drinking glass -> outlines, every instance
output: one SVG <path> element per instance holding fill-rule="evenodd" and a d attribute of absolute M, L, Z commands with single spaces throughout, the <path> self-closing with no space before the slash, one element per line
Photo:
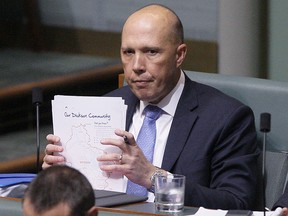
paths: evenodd
<path fill-rule="evenodd" d="M 171 174 L 167 176 L 156 176 L 155 179 L 155 203 L 156 211 L 161 212 L 167 212 L 171 213 L 176 212 L 180 212 L 183 210 L 184 204 L 185 181 L 185 177 L 184 175 L 176 174 Z"/>

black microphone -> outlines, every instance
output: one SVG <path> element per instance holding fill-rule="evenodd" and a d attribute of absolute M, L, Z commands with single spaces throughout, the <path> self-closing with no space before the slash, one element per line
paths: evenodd
<path fill-rule="evenodd" d="M 38 87 L 34 87 L 32 90 L 32 104 L 34 104 L 36 108 L 36 145 L 37 153 L 36 170 L 37 174 L 40 170 L 40 129 L 39 122 L 40 124 L 39 115 L 39 108 L 42 103 L 43 99 L 42 89 Z"/>
<path fill-rule="evenodd" d="M 266 215 L 266 192 L 265 194 L 266 184 L 265 168 L 266 166 L 266 137 L 268 132 L 270 132 L 271 121 L 271 117 L 270 113 L 261 113 L 260 118 L 260 131 L 263 132 L 263 147 L 262 152 L 263 156 L 262 161 L 262 169 L 263 187 L 263 205 L 264 211 L 263 209 L 264 216 Z"/>
<path fill-rule="evenodd" d="M 270 132 L 271 118 L 271 114 L 269 113 L 261 113 L 260 118 L 260 131 L 265 133 Z"/>

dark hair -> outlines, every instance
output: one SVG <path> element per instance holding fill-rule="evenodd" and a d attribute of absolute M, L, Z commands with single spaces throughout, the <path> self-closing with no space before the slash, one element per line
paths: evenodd
<path fill-rule="evenodd" d="M 95 201 L 94 192 L 92 187 L 90 183 L 84 175 L 79 171 L 71 167 L 59 165 L 54 165 L 40 172 L 37 176 L 28 187 L 25 193 L 24 198 L 29 200 L 34 210 L 38 213 L 42 213 L 56 206 L 61 203 L 66 204 L 71 209 L 70 216 L 85 216 L 88 210 L 95 205 Z"/>

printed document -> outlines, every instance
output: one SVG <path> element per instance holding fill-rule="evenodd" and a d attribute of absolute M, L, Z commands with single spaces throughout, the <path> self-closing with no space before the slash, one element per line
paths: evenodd
<path fill-rule="evenodd" d="M 64 151 L 60 153 L 65 157 L 65 164 L 75 168 L 82 172 L 88 179 L 94 189 L 107 190 L 122 192 L 126 191 L 127 180 L 123 178 L 123 176 L 118 173 L 106 173 L 101 171 L 99 167 L 99 163 L 96 159 L 98 156 L 109 153 L 117 153 L 121 154 L 121 150 L 117 147 L 113 146 L 101 145 L 100 140 L 104 138 L 111 138 L 122 139 L 115 135 L 113 131 L 117 128 L 125 130 L 126 112 L 127 107 L 124 103 L 123 99 L 119 97 L 103 97 L 81 96 L 70 96 L 56 95 L 52 101 L 53 130 L 55 135 L 59 136 L 61 140 L 60 145 L 64 146 Z"/>

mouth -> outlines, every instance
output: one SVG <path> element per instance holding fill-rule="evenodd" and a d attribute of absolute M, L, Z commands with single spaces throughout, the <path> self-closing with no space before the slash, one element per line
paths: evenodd
<path fill-rule="evenodd" d="M 145 87 L 151 83 L 153 81 L 149 80 L 134 80 L 133 83 L 134 84 L 138 87 Z"/>

